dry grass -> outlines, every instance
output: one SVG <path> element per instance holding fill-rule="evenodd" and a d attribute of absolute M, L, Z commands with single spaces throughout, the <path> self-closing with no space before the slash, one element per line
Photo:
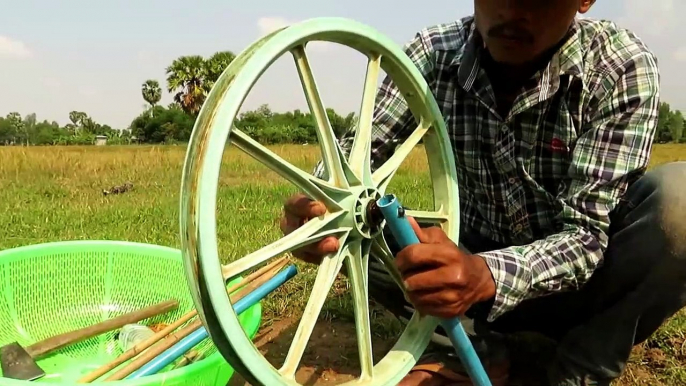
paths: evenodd
<path fill-rule="evenodd" d="M 88 147 L 0 148 L 0 224 L 0 249 L 41 242 L 80 239 L 112 239 L 144 242 L 179 247 L 178 202 L 185 146 L 141 146 L 137 147 Z M 294 188 L 272 172 L 237 150 L 229 148 L 223 162 L 218 204 L 220 250 L 226 261 L 232 260 L 278 239 L 280 235 L 277 221 L 284 198 L 295 192 Z M 622 380 L 623 385 L 686 384 L 686 353 L 682 350 L 686 315 L 680 314 L 671 320 L 646 344 L 636 349 L 630 366 Z M 423 152 L 415 152 L 401 169 L 394 181 L 391 190 L 400 196 L 405 204 L 426 209 L 432 200 Z M 272 147 L 275 152 L 305 170 L 311 170 L 319 156 L 314 146 L 288 146 Z M 346 285 L 342 282 L 337 284 L 325 308 L 324 317 L 351 320 L 353 315 L 349 297 L 342 294 Z M 266 305 L 266 318 L 283 317 L 303 307 L 306 297 L 271 296 Z M 655 148 L 652 165 L 686 159 L 686 145 L 660 145 Z M 283 295 L 303 290 L 309 293 L 314 273 L 311 266 L 301 266 L 301 275 L 279 291 Z M 101 190 L 127 181 L 134 182 L 134 190 L 122 195 L 104 196 Z M 379 333 L 393 335 L 399 326 L 380 316 L 374 319 Z"/>

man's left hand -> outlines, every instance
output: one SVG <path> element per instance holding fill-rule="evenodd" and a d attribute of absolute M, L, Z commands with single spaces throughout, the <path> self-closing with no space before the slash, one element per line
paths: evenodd
<path fill-rule="evenodd" d="M 414 219 L 409 219 L 421 243 L 408 246 L 399 252 L 395 260 L 398 268 L 405 282 L 410 301 L 421 314 L 444 318 L 450 318 L 462 315 L 474 304 L 491 299 L 495 296 L 495 283 L 489 268 L 484 259 L 477 255 L 466 254 L 438 227 L 420 228 Z"/>

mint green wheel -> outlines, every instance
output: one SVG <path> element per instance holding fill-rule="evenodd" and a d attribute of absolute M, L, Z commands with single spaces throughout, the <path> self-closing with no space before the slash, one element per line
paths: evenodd
<path fill-rule="evenodd" d="M 383 195 L 397 169 L 413 148 L 423 139 L 429 163 L 434 195 L 434 211 L 407 211 L 416 219 L 441 225 L 451 238 L 457 242 L 459 223 L 458 193 L 453 155 L 442 116 L 426 82 L 400 47 L 370 27 L 349 20 L 337 18 L 318 18 L 287 27 L 265 36 L 242 52 L 224 72 L 209 94 L 196 122 L 186 156 L 182 180 L 181 209 L 181 236 L 187 277 L 198 312 L 218 349 L 235 370 L 253 385 L 297 385 L 295 374 L 327 294 L 342 266 L 346 264 L 355 306 L 355 317 L 361 374 L 351 385 L 395 385 L 408 373 L 428 344 L 437 325 L 435 318 L 414 314 L 393 349 L 375 364 L 372 354 L 368 292 L 368 264 L 370 256 L 380 259 L 402 289 L 402 285 L 380 228 L 367 220 L 364 208 L 372 201 Z M 218 254 L 216 224 L 216 202 L 221 159 L 227 140 L 295 185 L 303 192 L 325 204 L 329 212 L 307 223 L 296 231 L 222 268 Z M 266 360 L 243 331 L 225 290 L 224 277 L 232 278 L 304 245 L 318 241 L 327 236 L 335 236 L 341 241 L 340 251 L 325 258 L 318 270 L 312 292 L 284 364 L 277 369 Z M 293 56 L 311 112 L 316 120 L 323 162 L 328 172 L 326 180 L 317 178 L 284 160 L 233 126 L 242 103 L 261 74 L 278 58 L 286 53 Z M 369 58 L 356 135 L 350 157 L 345 157 L 336 141 L 310 67 L 305 48 L 309 41 L 330 41 L 352 48 Z M 386 71 L 404 95 L 418 126 L 384 164 L 372 172 L 370 165 L 371 123 L 380 70 Z"/>

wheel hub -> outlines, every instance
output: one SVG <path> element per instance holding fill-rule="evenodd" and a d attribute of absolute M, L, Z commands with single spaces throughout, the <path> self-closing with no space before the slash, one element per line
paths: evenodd
<path fill-rule="evenodd" d="M 374 188 L 363 188 L 357 195 L 353 205 L 353 220 L 356 234 L 358 238 L 367 239 L 372 239 L 380 233 L 382 229 L 381 224 L 373 219 L 371 214 L 369 208 L 375 205 L 376 201 L 381 198 L 381 193 Z"/>

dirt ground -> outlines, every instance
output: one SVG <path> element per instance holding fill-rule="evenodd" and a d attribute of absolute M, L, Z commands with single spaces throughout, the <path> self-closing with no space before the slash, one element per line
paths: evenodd
<path fill-rule="evenodd" d="M 302 359 L 300 367 L 296 374 L 296 380 L 303 385 L 314 386 L 325 386 L 336 385 L 356 378 L 359 374 L 357 347 L 354 324 L 345 322 L 320 320 L 317 324 Z M 298 319 L 282 319 L 271 323 L 260 331 L 254 339 L 256 345 L 267 359 L 277 368 L 282 364 L 285 359 L 297 327 Z M 381 358 L 393 345 L 395 341 L 384 341 L 377 338 L 373 340 L 374 358 Z M 229 381 L 229 386 L 238 386 L 249 385 L 239 374 Z"/>
<path fill-rule="evenodd" d="M 331 386 L 355 379 L 359 374 L 354 324 L 340 321 L 319 320 L 295 378 L 301 385 L 312 386 Z M 532 336 L 522 335 L 511 339 L 508 343 L 509 351 L 518 353 L 511 356 L 510 386 L 545 386 L 544 372 L 548 361 L 553 355 L 554 348 L 547 342 Z M 649 385 L 653 386 L 670 385 L 675 383 L 661 383 L 655 376 L 655 371 L 670 365 L 663 350 L 645 344 L 636 347 L 632 354 L 632 358 L 622 378 L 614 382 L 613 386 Z M 297 319 L 284 319 L 273 321 L 259 332 L 254 341 L 256 345 L 267 359 L 277 368 L 283 363 L 291 343 L 297 324 Z M 373 342 L 375 363 L 393 346 L 396 340 L 374 337 Z M 237 373 L 227 386 L 239 386 L 250 385 Z M 680 339 L 671 343 L 673 347 L 683 352 L 685 343 Z"/>
<path fill-rule="evenodd" d="M 296 380 L 303 385 L 310 386 L 330 386 L 354 379 L 359 376 L 359 369 L 354 324 L 338 321 L 320 320 L 317 324 L 296 376 Z M 260 331 L 253 341 L 267 359 L 277 368 L 283 363 L 291 343 L 297 324 L 297 319 L 283 319 L 272 323 Z M 543 368 L 544 364 L 540 359 L 531 360 L 528 358 L 549 358 L 548 348 L 542 348 L 540 343 L 534 350 L 530 344 L 526 346 L 526 355 L 519 355 L 514 358 L 511 386 L 529 386 L 544 385 L 544 381 L 531 374 L 543 374 L 535 368 Z M 379 361 L 395 343 L 395 339 L 384 339 L 374 336 L 373 343 L 375 363 Z M 239 386 L 250 385 L 238 374 L 229 382 L 229 386 Z M 519 346 L 519 341 L 512 341 L 512 346 Z M 525 374 L 517 369 L 527 369 Z"/>

